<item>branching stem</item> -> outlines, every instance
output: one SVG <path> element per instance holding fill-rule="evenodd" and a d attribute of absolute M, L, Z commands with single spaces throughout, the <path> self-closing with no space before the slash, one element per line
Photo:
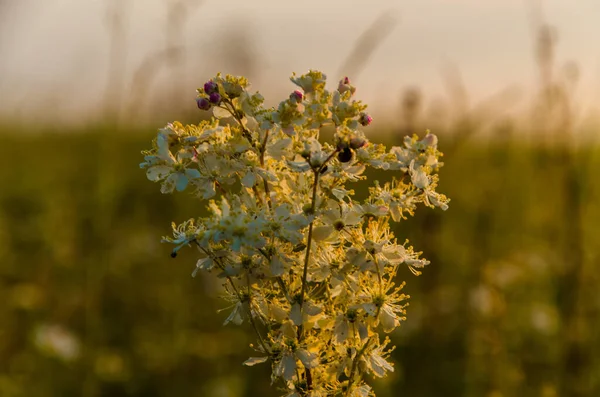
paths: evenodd
<path fill-rule="evenodd" d="M 303 308 L 307 285 L 307 280 L 308 266 L 310 258 L 310 253 L 312 241 L 314 218 L 310 223 L 307 238 L 307 244 L 303 270 L 301 292 L 299 306 L 300 304 L 300 322 L 303 318 Z M 316 208 L 316 201 L 320 175 L 325 168 L 328 162 L 334 157 L 338 150 L 336 149 L 323 163 L 320 167 L 313 168 L 314 178 L 310 211 L 310 215 L 314 215 Z M 307 387 L 308 391 L 312 389 L 312 378 L 310 368 L 305 368 Z M 297 335 L 298 342 L 301 342 L 304 335 L 304 329 L 303 324 L 299 324 Z"/>
<path fill-rule="evenodd" d="M 302 279 L 300 302 L 300 315 L 302 320 L 303 310 L 303 306 L 305 297 L 307 281 L 308 265 L 310 257 L 314 220 L 314 218 L 310 223 L 307 238 L 306 254 L 305 255 Z M 316 208 L 316 201 L 320 175 L 325 168 L 327 164 L 337 153 L 339 149 L 336 149 L 330 154 L 320 167 L 313 168 L 314 180 L 312 191 L 312 197 L 311 201 L 310 214 L 314 215 Z M 301 341 L 303 334 L 303 328 L 300 324 L 298 331 L 298 341 Z"/>
<path fill-rule="evenodd" d="M 258 338 L 260 344 L 263 349 L 267 354 L 271 354 L 271 351 L 267 347 L 261 334 L 260 333 L 252 315 L 251 305 L 251 301 L 250 286 L 248 281 L 248 312 L 249 320 Z M 224 271 L 224 265 L 220 259 L 210 254 L 210 252 L 203 247 L 196 241 L 194 239 L 194 242 L 204 253 L 212 258 L 219 266 Z M 226 278 L 230 284 L 239 301 L 243 303 L 243 299 L 241 295 L 230 276 L 226 276 Z"/>
<path fill-rule="evenodd" d="M 260 162 L 262 168 L 263 166 L 264 169 L 265 161 L 265 157 L 266 147 L 269 135 L 269 130 L 266 130 L 264 139 L 261 146 L 260 151 Z M 268 182 L 264 176 L 263 179 L 263 183 L 266 197 L 269 208 L 270 209 L 272 210 L 272 204 L 270 196 L 270 190 L 269 192 Z"/>
<path fill-rule="evenodd" d="M 376 273 L 378 278 L 379 287 L 379 291 L 382 296 L 383 294 L 383 284 L 381 272 L 379 263 L 376 256 L 373 254 L 370 255 L 373 257 L 376 269 Z"/>
<path fill-rule="evenodd" d="M 354 381 L 357 366 L 360 359 L 370 344 L 372 338 L 368 339 L 364 346 L 358 351 L 352 363 L 351 371 L 349 377 L 348 382 L 348 386 L 346 392 L 346 396 L 350 396 L 350 395 Z"/>
<path fill-rule="evenodd" d="M 275 278 L 278 284 L 285 296 L 288 301 L 288 302 L 292 302 L 290 297 L 286 286 L 281 276 L 279 276 Z M 260 248 L 258 248 L 258 250 L 270 263 L 271 259 L 271 258 L 264 249 Z"/>

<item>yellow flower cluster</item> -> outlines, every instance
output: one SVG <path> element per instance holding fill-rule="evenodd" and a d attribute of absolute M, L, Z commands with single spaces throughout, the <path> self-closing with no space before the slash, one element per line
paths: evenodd
<path fill-rule="evenodd" d="M 437 149 L 437 137 L 428 133 L 421 141 L 417 136 L 407 137 L 401 147 L 387 148 L 370 142 L 361 129 L 372 122 L 364 104 L 352 98 L 355 91 L 348 78 L 341 79 L 335 91 L 326 90 L 326 76 L 320 72 L 311 71 L 307 74 L 290 78 L 299 88 L 275 108 L 264 108 L 261 94 L 248 92 L 248 82 L 243 78 L 217 75 L 198 90 L 198 106 L 204 110 L 212 109 L 214 118 L 196 125 L 169 124 L 159 131 L 141 166 L 150 180 L 160 183 L 163 194 L 188 189 L 201 200 L 208 200 L 208 216 L 173 226 L 173 236 L 162 240 L 174 244 L 173 257 L 184 246 L 194 246 L 200 251 L 195 271 L 215 272 L 226 281 L 227 298 L 234 306 L 224 323 L 250 321 L 257 335 L 256 356 L 246 360 L 246 366 L 270 361 L 273 382 L 281 381 L 287 397 L 374 396 L 363 375 L 382 377 L 394 367 L 389 361 L 389 339 L 380 340 L 380 332 L 391 333 L 404 318 L 408 297 L 394 280 L 400 266 L 407 266 L 415 273 L 429 263 L 406 244 L 398 244 L 390 229 L 389 220 L 398 221 L 412 214 L 419 203 L 446 209 L 449 199 L 435 191 L 441 154 Z M 372 187 L 366 200 L 358 202 L 348 184 L 365 178 L 363 174 L 367 167 L 391 171 L 391 182 Z M 323 142 L 318 133 L 325 124 L 336 128 L 332 142 Z"/>

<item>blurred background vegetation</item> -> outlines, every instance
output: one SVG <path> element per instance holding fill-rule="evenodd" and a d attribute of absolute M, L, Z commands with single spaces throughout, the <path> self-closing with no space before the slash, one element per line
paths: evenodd
<path fill-rule="evenodd" d="M 175 260 L 169 258 L 170 247 L 159 244 L 160 236 L 170 233 L 169 222 L 186 220 L 201 211 L 197 202 L 185 194 L 164 196 L 139 170 L 140 150 L 147 148 L 157 128 L 174 118 L 194 123 L 206 115 L 186 105 L 192 102 L 187 88 L 173 82 L 152 114 L 136 114 L 158 69 L 168 66 L 176 76 L 186 54 L 178 48 L 182 26 L 191 8 L 200 6 L 192 1 L 172 1 L 165 33 L 167 46 L 143 62 L 128 82 L 123 74 L 123 56 L 127 51 L 120 40 L 127 22 L 123 3 L 107 1 L 107 30 L 110 46 L 108 78 L 101 121 L 75 126 L 39 124 L 8 119 L 0 122 L 0 155 L 4 165 L 0 172 L 0 397 L 85 396 L 194 396 L 225 397 L 279 395 L 269 386 L 268 367 L 243 368 L 241 364 L 251 353 L 252 333 L 245 327 L 222 326 L 224 303 L 219 300 L 219 282 L 206 277 L 190 278 L 195 262 L 194 251 L 184 252 Z M 398 88 L 399 100 L 391 123 L 374 123 L 367 133 L 389 145 L 400 144 L 403 136 L 429 128 L 438 134 L 445 161 L 439 190 L 453 199 L 447 212 L 423 209 L 395 229 L 400 240 L 406 238 L 433 263 L 418 279 L 406 271 L 398 276 L 407 281 L 406 291 L 412 296 L 407 320 L 394 336 L 396 370 L 391 377 L 375 383 L 378 396 L 487 396 L 600 396 L 600 183 L 600 151 L 597 126 L 583 119 L 572 94 L 578 82 L 578 64 L 562 62 L 555 54 L 557 31 L 535 11 L 531 22 L 538 90 L 519 116 L 507 116 L 503 111 L 515 98 L 512 87 L 480 103 L 471 104 L 457 66 L 443 69 L 449 100 L 429 107 L 419 87 Z M 213 49 L 224 68 L 252 77 L 260 74 L 260 64 L 253 52 L 252 39 L 234 28 Z M 369 55 L 396 22 L 383 15 L 364 31 L 342 67 L 343 74 L 359 75 Z M 359 193 L 379 175 L 371 173 L 368 181 L 355 188 Z M 123 84 L 134 87 L 126 94 Z"/>

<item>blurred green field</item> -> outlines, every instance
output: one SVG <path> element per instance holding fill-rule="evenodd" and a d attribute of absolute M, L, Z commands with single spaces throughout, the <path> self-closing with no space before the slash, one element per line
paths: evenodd
<path fill-rule="evenodd" d="M 161 196 L 157 185 L 148 182 L 138 165 L 154 134 L 153 128 L 118 129 L 105 126 L 66 132 L 4 127 L 2 132 L 0 186 L 0 397 L 95 396 L 279 396 L 269 385 L 269 369 L 265 366 L 246 368 L 240 364 L 251 354 L 252 333 L 245 327 L 221 326 L 226 314 L 217 311 L 227 306 L 220 300 L 217 280 L 189 277 L 196 261 L 192 249 L 171 260 L 169 246 L 159 244 L 161 236 L 170 233 L 170 221 L 178 222 L 197 215 L 203 206 L 186 194 Z M 439 148 L 446 153 L 439 190 L 453 199 L 447 212 L 422 208 L 414 217 L 397 226 L 397 237 L 406 238 L 432 262 L 421 277 L 413 277 L 408 270 L 399 275 L 408 282 L 406 290 L 412 296 L 406 323 L 394 334 L 396 370 L 391 378 L 374 383 L 379 396 L 544 396 L 600 396 L 600 177 L 600 148 L 590 145 L 572 149 L 560 144 L 531 146 L 514 131 L 503 139 L 484 141 L 459 141 L 442 134 Z M 400 144 L 402 134 L 378 131 L 387 144 Z M 378 176 L 370 174 L 369 184 Z"/>

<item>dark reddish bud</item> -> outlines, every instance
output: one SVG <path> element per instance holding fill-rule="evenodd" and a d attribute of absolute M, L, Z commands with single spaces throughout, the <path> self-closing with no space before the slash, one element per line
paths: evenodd
<path fill-rule="evenodd" d="M 373 118 L 369 115 L 365 113 L 361 113 L 358 120 L 360 124 L 364 126 L 368 126 L 372 122 Z"/>
<path fill-rule="evenodd" d="M 199 109 L 204 110 L 209 110 L 211 106 L 210 102 L 206 98 L 202 97 L 196 99 L 197 103 Z"/>
<path fill-rule="evenodd" d="M 172 257 L 170 258 L 175 258 L 177 257 L 177 253 L 174 249 L 174 251 L 172 251 L 170 255 Z"/>
<path fill-rule="evenodd" d="M 218 88 L 217 84 L 211 80 L 208 80 L 204 85 L 204 89 L 205 93 L 209 95 L 215 92 L 217 92 Z"/>
<path fill-rule="evenodd" d="M 301 91 L 297 90 L 296 90 L 290 94 L 290 98 L 291 100 L 296 102 L 297 103 L 301 102 L 303 99 L 303 94 Z"/>
<path fill-rule="evenodd" d="M 344 148 L 343 150 L 338 153 L 337 157 L 340 162 L 345 163 L 346 163 L 352 160 L 353 156 L 353 153 L 351 149 L 349 148 Z"/>
<path fill-rule="evenodd" d="M 220 103 L 221 99 L 221 95 L 219 93 L 215 92 L 214 92 L 210 94 L 209 99 L 210 103 L 215 104 L 215 105 Z"/>

